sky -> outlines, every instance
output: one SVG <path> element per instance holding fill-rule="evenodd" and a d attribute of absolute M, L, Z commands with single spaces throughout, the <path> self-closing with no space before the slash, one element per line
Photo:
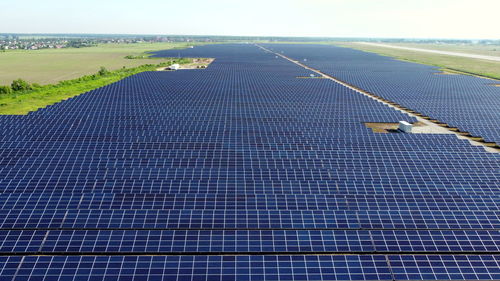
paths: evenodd
<path fill-rule="evenodd" d="M 251 0 L 134 0 L 24 0 L 20 1 L 0 0 L 0 33 L 64 33 L 198 35 L 278 36 L 339 37 L 410 38 L 488 39 L 500 39 L 500 19 L 498 15 L 500 8 L 500 0 Z"/>

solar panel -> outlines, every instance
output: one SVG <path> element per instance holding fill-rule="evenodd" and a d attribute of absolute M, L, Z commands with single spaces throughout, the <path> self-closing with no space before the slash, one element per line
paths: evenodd
<path fill-rule="evenodd" d="M 0 116 L 0 280 L 429 280 L 500 280 L 498 269 L 500 220 L 499 216 L 500 158 L 451 135 L 377 134 L 365 126 L 364 122 L 415 122 L 414 118 L 326 79 L 308 79 L 310 71 L 249 44 L 217 44 L 182 50 L 156 52 L 156 56 L 214 57 L 215 61 L 206 69 L 163 72 L 145 72 L 22 116 Z M 266 45 L 284 50 L 291 56 L 299 55 L 313 66 L 383 93 L 389 98 L 408 99 L 401 92 L 409 76 L 415 89 L 446 88 L 450 80 L 440 82 L 427 76 L 429 67 L 395 63 L 401 73 L 397 81 L 381 82 L 394 64 L 378 57 L 332 47 Z M 482 98 L 493 94 L 471 78 L 460 78 L 452 90 L 476 88 Z M 442 113 L 442 104 L 432 97 L 429 101 L 429 112 Z M 409 105 L 424 106 L 424 98 L 416 98 Z M 457 116 L 452 112 L 438 116 L 453 121 Z M 453 96 L 450 91 L 443 91 L 443 100 Z M 464 119 L 463 128 L 477 127 Z M 464 90 L 458 96 L 469 102 Z"/>

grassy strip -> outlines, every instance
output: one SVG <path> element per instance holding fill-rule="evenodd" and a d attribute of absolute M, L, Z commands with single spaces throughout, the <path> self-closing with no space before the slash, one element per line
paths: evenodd
<path fill-rule="evenodd" d="M 145 53 L 144 54 L 138 55 L 128 55 L 123 58 L 127 59 L 151 59 L 150 55 L 149 55 Z"/>
<path fill-rule="evenodd" d="M 436 54 L 414 51 L 388 48 L 376 46 L 372 46 L 354 43 L 336 43 L 335 45 L 361 50 L 362 51 L 374 53 L 395 58 L 399 60 L 435 66 L 439 67 L 446 71 L 447 70 L 458 72 L 468 75 L 475 75 L 493 79 L 500 79 L 500 62 L 491 61 L 447 55 Z"/>
<path fill-rule="evenodd" d="M 132 75 L 147 71 L 154 71 L 159 67 L 167 66 L 175 62 L 181 64 L 191 63 L 193 59 L 186 59 L 183 58 L 157 64 L 148 64 L 132 68 L 124 68 L 101 75 L 97 74 L 84 76 L 77 79 L 62 81 L 57 84 L 41 86 L 31 91 L 20 92 L 16 92 L 9 94 L 0 95 L 0 115 L 17 115 L 26 114 L 30 112 L 81 94 L 110 84 L 116 82 Z"/>
<path fill-rule="evenodd" d="M 444 72 L 449 72 L 464 75 L 469 75 L 483 78 L 487 78 L 496 80 L 500 80 L 500 75 L 490 74 L 483 74 L 471 72 L 464 70 L 457 69 L 446 67 L 441 67 L 441 69 L 440 70 Z"/>

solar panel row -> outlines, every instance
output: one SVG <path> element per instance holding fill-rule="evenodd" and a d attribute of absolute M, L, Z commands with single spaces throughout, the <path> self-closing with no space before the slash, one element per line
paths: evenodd
<path fill-rule="evenodd" d="M 13 230 L 11 231 L 0 231 L 0 253 L 10 254 L 17 253 L 36 253 L 40 254 L 61 253 L 175 253 L 293 253 L 344 253 L 369 252 L 500 252 L 500 231 L 450 230 L 443 231 L 437 230 L 378 230 L 374 231 L 356 230 L 65 230 L 61 231 L 55 230 L 48 231 L 36 230 Z"/>
<path fill-rule="evenodd" d="M 239 256 L 65 256 L 52 256 L 0 257 L 0 273 L 2 280 L 130 280 L 247 280 L 263 281 L 272 280 L 495 280 L 500 279 L 500 261 L 497 256 L 452 256 L 448 255 L 436 256 L 400 256 L 396 255 L 332 256 L 321 255 L 295 256 L 249 256 L 241 255 Z"/>
<path fill-rule="evenodd" d="M 432 210 L 447 211 L 451 210 L 462 211 L 498 211 L 500 202 L 498 195 L 366 195 L 356 194 L 352 195 L 292 194 L 278 195 L 254 194 L 189 194 L 179 193 L 175 194 L 105 193 L 96 192 L 80 194 L 42 193 L 8 193 L 0 195 L 0 208 L 24 210 L 28 209 L 45 210 L 70 209 L 104 209 L 108 210 L 119 209 L 154 209 L 193 210 L 197 209 L 206 210 L 353 210 L 389 210 L 412 211 L 428 211 Z"/>
<path fill-rule="evenodd" d="M 9 210 L 0 210 L 0 228 L 5 229 L 136 229 L 423 229 L 500 229 L 500 214 L 495 211 L 463 211 L 459 210 L 451 211 L 399 211 L 389 210 L 383 211 L 365 210 L 361 211 L 289 210 L 128 210 L 122 209 L 106 210 L 100 209 L 82 210 L 51 210 L 47 212 L 41 212 L 37 209 L 21 210 L 13 209 Z"/>

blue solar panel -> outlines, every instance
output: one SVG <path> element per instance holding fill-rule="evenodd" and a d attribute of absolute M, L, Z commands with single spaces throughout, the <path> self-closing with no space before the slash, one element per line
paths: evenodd
<path fill-rule="evenodd" d="M 62 253 L 157 253 L 169 254 L 176 253 L 314 253 L 348 253 L 365 252 L 369 253 L 410 252 L 418 253 L 427 252 L 500 252 L 500 231 L 452 230 L 296 230 L 48 230 L 24 231 L 12 230 L 10 231 L 0 231 L 0 253 L 37 253 L 41 254 Z"/>
<path fill-rule="evenodd" d="M 431 256 L 427 255 L 413 256 L 392 255 L 388 256 L 243 256 L 148 256 L 139 257 L 127 256 L 68 256 L 27 256 L 20 265 L 21 257 L 0 257 L 3 262 L 2 277 L 5 280 L 41 280 L 201 280 L 498 280 L 500 276 L 500 265 L 497 256 Z"/>
<path fill-rule="evenodd" d="M 309 75 L 310 71 L 249 44 L 227 44 L 157 52 L 156 56 L 214 57 L 215 61 L 206 69 L 165 72 L 145 72 L 22 116 L 0 116 L 0 280 L 375 280 L 500 280 L 498 269 L 500 220 L 499 216 L 500 158 L 451 135 L 415 134 L 377 134 L 365 126 L 365 122 L 417 121 L 411 117 L 326 79 L 297 79 Z M 364 82 L 358 86 L 373 86 L 385 93 L 387 89 L 381 81 L 390 64 L 360 53 L 332 47 L 273 45 L 285 49 L 292 57 L 318 51 L 308 62 L 319 68 L 334 65 L 340 68 L 324 68 L 326 72 Z M 423 85 L 429 80 L 435 89 L 447 84 L 434 83 L 438 76 L 426 77 L 429 67 L 397 64 L 404 74 Z M 484 98 L 492 93 L 474 81 L 463 89 L 477 88 Z M 430 100 L 429 111 L 438 112 L 436 100 Z M 386 96 L 405 98 L 400 92 L 401 87 Z M 423 106 L 422 98 L 408 105 Z M 367 66 L 364 57 L 377 64 Z M 444 116 L 451 122 L 457 114 Z"/>
<path fill-rule="evenodd" d="M 462 130 L 483 138 L 488 141 L 500 143 L 500 98 L 500 89 L 493 86 L 495 80 L 480 78 L 469 75 L 436 75 L 442 72 L 436 67 L 406 62 L 377 54 L 359 51 L 351 49 L 325 45 L 309 45 L 305 46 L 277 44 L 266 44 L 264 45 L 298 60 L 307 59 L 307 65 L 320 70 L 350 84 L 388 100 Z"/>
<path fill-rule="evenodd" d="M 52 280 L 187 280 L 392 280 L 391 275 L 384 256 L 319 256 L 315 255 L 307 256 L 241 256 L 143 256 L 139 257 L 119 256 L 72 256 L 68 257 L 58 256 L 54 257 L 46 256 L 27 256 L 15 273 L 15 280 L 38 280 L 46 278 Z"/>
<path fill-rule="evenodd" d="M 464 255 L 452 256 L 448 255 L 436 256 L 429 256 L 421 255 L 419 256 L 389 256 L 388 259 L 395 280 L 496 280 L 500 278 L 500 260 L 498 255 L 494 256 L 489 255 L 481 256 L 470 256 Z"/>
<path fill-rule="evenodd" d="M 321 210 L 317 211 L 301 210 L 133 210 L 122 209 L 112 210 L 95 209 L 87 210 L 51 210 L 42 214 L 37 210 L 0 210 L 0 227 L 4 229 L 138 229 L 362 229 L 496 229 L 500 228 L 499 213 L 494 211 L 377 211 L 372 210 L 356 211 L 329 211 Z"/>

